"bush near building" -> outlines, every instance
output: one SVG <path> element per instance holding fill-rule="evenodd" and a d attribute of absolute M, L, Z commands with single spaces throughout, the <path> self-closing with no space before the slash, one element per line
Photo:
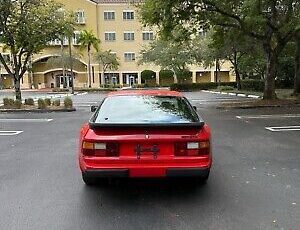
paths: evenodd
<path fill-rule="evenodd" d="M 236 82 L 220 82 L 218 83 L 214 82 L 211 82 L 207 83 L 200 83 L 182 84 L 172 84 L 170 87 L 171 90 L 180 91 L 191 91 L 204 90 L 215 89 L 219 87 L 220 86 L 230 86 L 236 88 Z"/>
<path fill-rule="evenodd" d="M 142 82 L 144 82 L 146 86 L 151 87 L 156 86 L 156 73 L 154 71 L 150 70 L 145 70 L 141 72 L 141 76 Z"/>
<path fill-rule="evenodd" d="M 17 100 L 14 101 L 14 108 L 17 109 L 21 109 L 22 105 L 22 101 L 17 99 Z"/>
<path fill-rule="evenodd" d="M 57 99 L 53 101 L 53 106 L 59 107 L 61 103 L 60 100 L 61 99 Z"/>
<path fill-rule="evenodd" d="M 192 72 L 188 70 L 182 70 L 177 72 L 176 73 L 177 81 L 180 83 L 192 82 Z"/>
<path fill-rule="evenodd" d="M 46 109 L 46 104 L 44 100 L 40 98 L 39 100 L 38 98 L 38 109 Z"/>
<path fill-rule="evenodd" d="M 43 101 L 45 101 L 46 106 L 51 106 L 51 99 L 47 98 Z"/>
<path fill-rule="evenodd" d="M 67 108 L 73 108 L 73 102 L 71 98 L 69 97 L 65 97 L 64 100 L 64 107 Z"/>
<path fill-rule="evenodd" d="M 248 79 L 250 80 L 242 80 L 241 83 L 241 88 L 242 90 L 251 91 L 263 92 L 264 90 L 264 81 L 262 80 L 252 79 Z"/>
<path fill-rule="evenodd" d="M 34 104 L 34 100 L 32 98 L 29 98 L 25 99 L 25 100 L 24 104 L 27 105 L 33 106 Z"/>
<path fill-rule="evenodd" d="M 4 107 L 13 107 L 14 105 L 14 99 L 8 98 L 3 98 L 3 101 Z"/>
<path fill-rule="evenodd" d="M 152 79 L 155 79 L 156 73 L 154 71 L 150 70 L 145 70 L 141 72 L 141 79 L 146 82 Z"/>
<path fill-rule="evenodd" d="M 166 87 L 164 86 L 171 86 L 169 85 L 174 84 L 174 72 L 171 70 L 162 70 L 159 72 L 159 76 L 160 82 L 159 81 L 160 86 Z"/>

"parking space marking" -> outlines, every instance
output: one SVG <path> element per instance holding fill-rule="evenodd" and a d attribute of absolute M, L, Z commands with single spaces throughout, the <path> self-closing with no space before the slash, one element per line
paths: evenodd
<path fill-rule="evenodd" d="M 0 119 L 0 122 L 50 122 L 54 120 L 52 119 L 29 119 L 23 118 L 25 119 L 21 118 L 10 118 L 6 119 Z"/>
<path fill-rule="evenodd" d="M 284 126 L 280 127 L 264 127 L 268 130 L 274 132 L 280 132 L 295 131 L 300 131 L 300 126 Z"/>
<path fill-rule="evenodd" d="M 24 132 L 22 131 L 0 131 L 0 136 L 11 136 L 18 135 Z"/>
<path fill-rule="evenodd" d="M 300 116 L 300 114 L 274 114 L 272 115 L 256 115 L 240 116 L 236 116 L 236 118 L 241 119 L 267 119 L 271 118 L 275 119 L 286 118 L 299 118 Z"/>

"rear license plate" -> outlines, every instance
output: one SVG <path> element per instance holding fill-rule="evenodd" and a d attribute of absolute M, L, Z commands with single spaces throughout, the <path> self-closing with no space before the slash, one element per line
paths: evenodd
<path fill-rule="evenodd" d="M 135 148 L 135 152 L 137 156 L 138 160 L 139 158 L 140 160 L 141 156 L 146 155 L 146 156 L 153 155 L 153 158 L 156 159 L 157 159 L 158 153 L 159 155 L 160 150 L 158 146 L 158 145 L 155 144 L 151 145 L 145 145 L 137 144 Z"/>
<path fill-rule="evenodd" d="M 130 177 L 165 177 L 166 175 L 166 171 L 165 169 L 157 168 L 139 168 L 137 169 L 130 169 L 129 172 Z"/>

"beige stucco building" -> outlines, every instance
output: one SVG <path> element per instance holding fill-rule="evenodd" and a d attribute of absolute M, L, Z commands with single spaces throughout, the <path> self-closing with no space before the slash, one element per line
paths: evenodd
<path fill-rule="evenodd" d="M 142 84 L 141 73 L 145 69 L 153 70 L 156 74 L 152 83 L 160 84 L 164 85 L 176 82 L 176 78 L 167 80 L 159 78 L 160 67 L 151 65 L 138 65 L 140 50 L 155 38 L 155 30 L 143 27 L 140 22 L 137 10 L 130 0 L 97 0 L 93 1 L 89 0 L 58 0 L 64 4 L 66 9 L 76 12 L 77 31 L 75 31 L 72 43 L 72 50 L 75 55 L 81 53 L 74 64 L 74 75 L 75 73 L 74 86 L 77 88 L 84 88 L 90 85 L 94 88 L 97 88 L 113 84 L 129 86 L 135 84 Z M 63 67 L 59 64 L 51 63 L 48 59 L 54 56 L 59 56 L 61 53 L 61 41 L 52 41 L 49 47 L 39 54 L 33 56 L 31 61 L 32 71 L 28 72 L 22 80 L 22 88 L 30 88 L 31 84 L 35 88 L 70 88 L 72 83 L 69 70 L 65 71 L 65 76 L 63 76 Z M 101 50 L 110 50 L 119 58 L 120 66 L 117 71 L 107 71 L 104 76 L 101 76 L 102 68 L 92 59 L 91 72 L 91 80 L 88 76 L 88 69 L 87 65 L 88 61 L 87 52 L 83 52 L 79 50 L 79 45 L 77 41 L 79 33 L 85 29 L 92 30 L 97 37 L 101 40 Z M 228 62 L 222 65 L 218 79 L 215 79 L 215 69 L 214 65 L 211 69 L 206 69 L 200 66 L 191 66 L 190 69 L 193 74 L 191 79 L 186 81 L 192 83 L 222 81 L 220 82 L 236 81 L 231 71 L 231 67 Z M 2 87 L 7 88 L 14 86 L 12 80 L 2 67 L 0 71 Z M 67 41 L 64 41 L 64 48 L 67 53 Z"/>

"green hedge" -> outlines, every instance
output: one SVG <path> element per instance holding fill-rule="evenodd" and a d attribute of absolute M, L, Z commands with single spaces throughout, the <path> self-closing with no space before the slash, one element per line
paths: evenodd
<path fill-rule="evenodd" d="M 236 87 L 236 83 L 234 82 L 222 82 L 218 83 L 214 82 L 211 82 L 207 83 L 201 83 L 183 84 L 172 84 L 170 87 L 171 90 L 180 91 L 191 91 L 202 90 L 215 89 L 219 86 L 227 86 Z"/>
<path fill-rule="evenodd" d="M 159 73 L 159 77 L 162 78 L 173 78 L 174 74 L 175 73 L 171 70 L 161 70 Z"/>
<path fill-rule="evenodd" d="M 156 73 L 154 71 L 150 70 L 145 70 L 141 72 L 141 79 L 144 81 L 148 81 L 152 79 L 155 79 L 156 75 Z"/>
<path fill-rule="evenodd" d="M 250 91 L 254 91 L 263 92 L 264 90 L 264 80 L 242 80 L 241 82 L 241 86 L 242 90 Z"/>

